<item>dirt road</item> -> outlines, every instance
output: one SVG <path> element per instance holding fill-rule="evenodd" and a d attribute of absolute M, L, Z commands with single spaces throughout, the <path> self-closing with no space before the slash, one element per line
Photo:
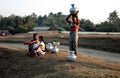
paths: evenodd
<path fill-rule="evenodd" d="M 86 55 L 87 57 L 91 57 L 97 59 L 105 61 L 116 64 L 120 64 L 120 54 L 118 53 L 113 53 L 102 51 L 90 49 L 82 48 L 78 48 L 79 53 L 82 54 Z M 12 43 L 0 43 L 0 46 L 6 46 L 7 48 L 7 46 L 12 48 L 16 48 L 22 50 L 23 49 L 27 49 L 27 45 Z M 60 48 L 60 49 L 69 51 L 69 47 L 67 46 L 62 45 L 58 47 Z"/>

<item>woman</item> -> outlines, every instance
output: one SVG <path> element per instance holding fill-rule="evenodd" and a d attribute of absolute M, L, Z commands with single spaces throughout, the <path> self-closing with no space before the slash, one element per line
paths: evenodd
<path fill-rule="evenodd" d="M 70 51 L 74 51 L 76 53 L 73 53 L 77 56 L 78 42 L 78 32 L 80 24 L 80 20 L 78 18 L 78 14 L 79 10 L 78 12 L 77 10 L 75 14 L 69 14 L 66 19 L 67 22 L 71 25 L 70 30 L 70 36 L 69 47 Z M 72 15 L 72 20 L 69 20 L 69 19 Z"/>

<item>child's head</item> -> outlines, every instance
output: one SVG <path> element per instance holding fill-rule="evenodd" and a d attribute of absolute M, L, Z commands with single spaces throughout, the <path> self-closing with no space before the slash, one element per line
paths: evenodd
<path fill-rule="evenodd" d="M 40 41 L 44 41 L 43 36 L 39 36 Z"/>
<path fill-rule="evenodd" d="M 37 33 L 33 34 L 33 40 L 39 40 L 39 37 Z"/>

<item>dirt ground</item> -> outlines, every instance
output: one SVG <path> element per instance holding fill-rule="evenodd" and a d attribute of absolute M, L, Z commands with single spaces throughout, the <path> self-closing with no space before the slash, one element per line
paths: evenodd
<path fill-rule="evenodd" d="M 84 55 L 78 55 L 76 61 L 74 62 L 68 62 L 67 60 L 68 52 L 66 51 L 60 50 L 57 54 L 53 54 L 49 52 L 47 52 L 45 56 L 34 57 L 30 57 L 25 54 L 27 54 L 27 50 L 25 49 L 21 50 L 21 49 L 5 47 L 0 47 L 0 78 L 120 78 L 120 66 L 119 64 L 115 64 L 106 62 L 89 57 L 87 57 Z"/>
<path fill-rule="evenodd" d="M 35 57 L 31 57 L 27 56 L 28 49 L 22 49 L 12 48 L 4 46 L 5 47 L 0 47 L 0 78 L 120 78 L 120 65 L 107 62 L 90 57 L 88 57 L 82 54 L 78 55 L 76 61 L 74 62 L 68 62 L 67 60 L 68 52 L 64 50 L 59 50 L 61 51 L 56 54 L 53 54 L 49 52 L 44 56 Z M 96 35 L 85 35 L 79 34 L 79 47 L 91 48 L 96 49 L 114 52 L 120 52 L 120 35 Z M 43 31 L 38 34 L 44 36 L 44 39 L 47 44 L 47 42 L 51 42 L 54 40 L 59 41 L 61 45 L 68 45 L 69 43 L 69 34 L 65 33 L 67 34 L 60 33 L 53 31 L 46 31 L 48 32 Z M 32 37 L 33 33 L 25 33 L 21 34 L 18 34 L 4 37 L 0 37 L 0 42 L 4 42 L 6 43 L 8 42 L 13 43 L 23 43 L 24 41 L 32 39 Z"/>
<path fill-rule="evenodd" d="M 120 45 L 120 37 L 119 33 L 118 35 L 102 34 L 104 35 L 92 34 L 87 35 L 89 34 L 79 34 L 79 41 L 78 43 L 79 47 L 88 48 L 90 48 L 100 50 L 108 51 L 116 53 L 116 52 L 119 53 L 120 51 L 120 47 L 119 49 Z M 52 42 L 54 40 L 58 41 L 62 44 L 60 45 L 69 45 L 69 34 L 67 33 L 59 33 L 55 31 L 43 31 L 39 32 L 39 36 L 40 35 L 44 36 L 44 39 L 46 43 L 48 42 Z M 11 36 L 4 37 L 0 37 L 0 42 L 11 42 L 20 43 L 26 41 L 24 40 L 28 40 L 32 39 L 32 37 L 33 33 L 22 33 L 24 34 L 19 34 Z"/>

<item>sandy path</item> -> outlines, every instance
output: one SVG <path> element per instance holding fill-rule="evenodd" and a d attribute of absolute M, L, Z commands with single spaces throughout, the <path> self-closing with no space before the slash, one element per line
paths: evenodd
<path fill-rule="evenodd" d="M 82 54 L 86 55 L 86 56 L 101 60 L 116 64 L 120 64 L 120 54 L 118 53 L 113 53 L 102 51 L 90 49 L 82 48 L 78 48 L 79 53 Z M 23 49 L 27 49 L 28 46 L 22 44 L 10 43 L 0 43 L 0 47 L 1 46 L 5 47 L 3 46 L 15 48 L 22 50 Z M 69 47 L 67 46 L 61 45 L 63 46 L 59 46 L 59 48 L 65 50 L 69 51 Z"/>

